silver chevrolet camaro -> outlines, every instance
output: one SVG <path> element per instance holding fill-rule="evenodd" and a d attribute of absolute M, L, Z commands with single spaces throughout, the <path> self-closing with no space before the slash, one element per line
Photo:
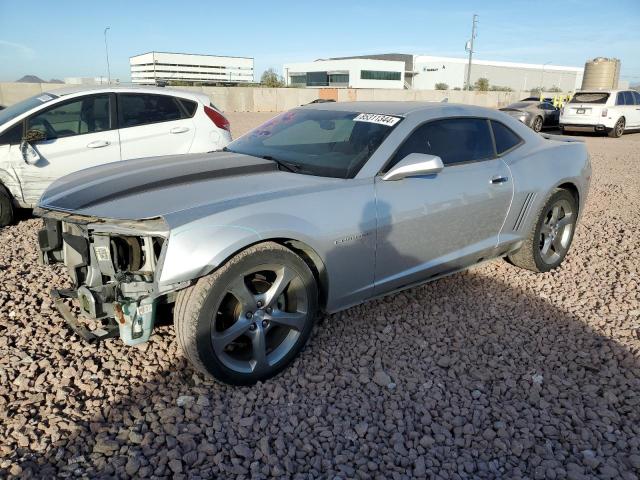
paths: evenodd
<path fill-rule="evenodd" d="M 478 107 L 441 103 L 384 102 L 318 103 L 283 113 L 231 143 L 224 151 L 194 155 L 148 158 L 89 168 L 58 180 L 44 193 L 36 213 L 45 218 L 38 238 L 43 263 L 65 262 L 75 288 L 53 291 L 56 306 L 67 323 L 84 339 L 98 341 L 118 335 L 128 346 L 149 340 L 159 312 L 172 305 L 177 340 L 187 358 L 200 370 L 230 384 L 251 384 L 271 377 L 290 364 L 308 339 L 318 312 L 332 313 L 370 299 L 447 275 L 491 258 L 506 257 L 512 264 L 540 273 L 558 267 L 567 253 L 588 192 L 591 170 L 585 143 L 567 137 L 541 136 L 503 112 Z M 66 297 L 73 298 L 94 329 L 73 315 Z"/>

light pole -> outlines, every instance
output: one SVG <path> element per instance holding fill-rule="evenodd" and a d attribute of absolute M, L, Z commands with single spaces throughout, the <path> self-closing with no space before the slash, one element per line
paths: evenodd
<path fill-rule="evenodd" d="M 473 50 L 474 44 L 474 40 L 477 34 L 476 31 L 478 20 L 478 15 L 474 13 L 473 18 L 471 38 L 467 43 L 465 49 L 468 51 L 469 55 L 467 74 L 466 83 L 466 90 L 470 90 L 470 85 L 471 71 Z"/>
<path fill-rule="evenodd" d="M 110 73 L 109 56 L 108 52 L 107 35 L 107 31 L 111 29 L 108 25 L 104 30 L 104 34 L 105 48 L 107 65 L 108 75 L 108 84 L 110 84 Z"/>

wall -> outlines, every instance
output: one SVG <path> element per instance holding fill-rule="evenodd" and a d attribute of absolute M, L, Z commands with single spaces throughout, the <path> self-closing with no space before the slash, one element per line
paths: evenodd
<path fill-rule="evenodd" d="M 529 92 L 482 92 L 419 90 L 373 89 L 265 88 L 243 87 L 179 87 L 180 90 L 194 91 L 207 94 L 215 105 L 223 111 L 246 112 L 284 111 L 310 102 L 318 98 L 333 99 L 339 101 L 440 101 L 447 97 L 451 103 L 464 103 L 494 108 L 501 107 L 525 97 L 529 97 Z M 0 104 L 7 106 L 34 95 L 47 91 L 52 91 L 65 85 L 56 84 L 0 83 Z"/>

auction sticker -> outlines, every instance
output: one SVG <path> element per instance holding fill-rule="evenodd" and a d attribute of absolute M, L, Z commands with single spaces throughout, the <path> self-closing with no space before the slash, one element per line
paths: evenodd
<path fill-rule="evenodd" d="M 401 121 L 399 117 L 387 115 L 366 113 L 362 113 L 354 118 L 354 121 L 373 123 L 390 126 L 394 126 L 397 122 Z"/>
<path fill-rule="evenodd" d="M 47 102 L 53 99 L 54 98 L 50 96 L 45 94 L 36 98 L 41 101 L 43 103 Z"/>

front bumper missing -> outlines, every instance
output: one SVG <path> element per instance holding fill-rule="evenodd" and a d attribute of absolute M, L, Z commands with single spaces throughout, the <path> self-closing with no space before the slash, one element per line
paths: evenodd
<path fill-rule="evenodd" d="M 63 298 L 77 298 L 77 294 L 75 290 L 60 290 L 52 289 L 51 293 L 56 308 L 67 324 L 73 331 L 84 340 L 90 343 L 99 343 L 100 341 L 115 337 L 119 335 L 119 329 L 117 325 L 112 325 L 104 329 L 97 329 L 92 331 L 81 324 L 71 311 L 68 306 L 64 303 Z"/>
<path fill-rule="evenodd" d="M 107 339 L 119 336 L 126 345 L 133 346 L 148 341 L 151 335 L 154 326 L 157 307 L 157 301 L 152 297 L 143 298 L 140 303 L 133 301 L 129 303 L 125 302 L 112 302 L 115 320 L 110 318 L 109 325 L 94 330 L 90 330 L 80 323 L 79 319 L 75 316 L 64 302 L 63 298 L 78 299 L 78 291 L 69 289 L 65 290 L 54 290 L 51 293 L 56 308 L 67 324 L 76 334 L 89 343 L 98 343 Z"/>

